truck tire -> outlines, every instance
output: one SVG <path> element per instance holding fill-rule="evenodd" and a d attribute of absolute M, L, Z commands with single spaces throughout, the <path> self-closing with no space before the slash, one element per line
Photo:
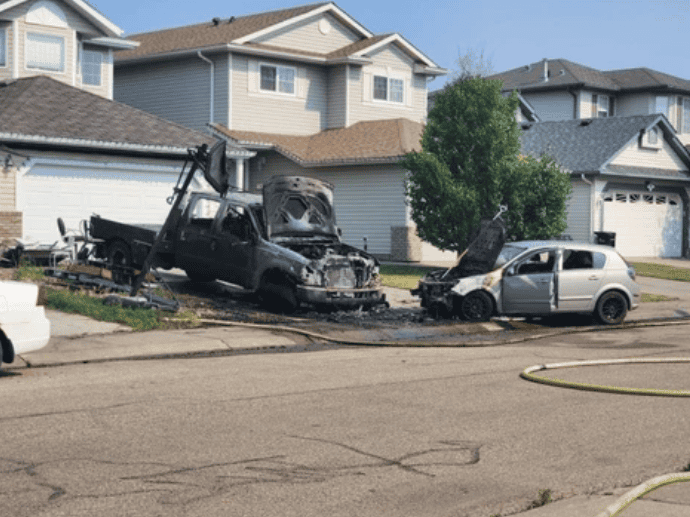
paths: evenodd
<path fill-rule="evenodd" d="M 15 357 L 14 349 L 11 343 L 4 333 L 0 329 L 0 368 L 3 362 L 8 364 L 13 362 Z"/>
<path fill-rule="evenodd" d="M 295 312 L 299 306 L 299 302 L 296 294 L 295 287 L 287 281 L 277 282 L 266 280 L 262 282 L 260 294 L 262 305 L 270 311 L 285 314 L 290 314 Z"/>
<path fill-rule="evenodd" d="M 107 263 L 110 270 L 112 271 L 113 281 L 119 284 L 127 285 L 131 283 L 132 275 L 132 256 L 130 247 L 124 241 L 116 240 L 108 245 L 107 254 Z"/>

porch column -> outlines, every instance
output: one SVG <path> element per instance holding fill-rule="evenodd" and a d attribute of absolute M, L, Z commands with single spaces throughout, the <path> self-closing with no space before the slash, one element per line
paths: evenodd
<path fill-rule="evenodd" d="M 234 184 L 238 190 L 244 190 L 244 172 L 245 168 L 244 165 L 245 159 L 236 159 L 235 162 L 236 167 L 235 168 L 235 179 Z"/>

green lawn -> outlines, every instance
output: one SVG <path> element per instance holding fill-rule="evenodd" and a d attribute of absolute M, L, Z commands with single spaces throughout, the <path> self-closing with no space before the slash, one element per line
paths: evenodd
<path fill-rule="evenodd" d="M 639 262 L 631 263 L 635 269 L 637 274 L 642 276 L 660 279 L 690 282 L 690 268 L 679 268 L 667 265 Z"/>
<path fill-rule="evenodd" d="M 385 264 L 380 266 L 380 271 L 383 285 L 393 287 L 404 289 L 412 289 L 417 287 L 419 281 L 426 273 L 443 268 L 412 265 L 387 265 Z"/>

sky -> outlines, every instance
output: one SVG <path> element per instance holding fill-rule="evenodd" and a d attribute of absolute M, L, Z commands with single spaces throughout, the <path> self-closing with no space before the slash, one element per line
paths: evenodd
<path fill-rule="evenodd" d="M 491 62 L 494 72 L 501 72 L 549 58 L 562 58 L 601 70 L 646 67 L 690 80 L 690 0 L 469 0 L 465 1 L 431 0 L 339 0 L 335 4 L 374 34 L 397 32 L 440 66 L 451 71 L 456 70 L 458 57 L 472 50 L 480 52 Z M 207 0 L 89 0 L 95 7 L 128 35 L 207 21 L 215 17 L 225 18 L 313 3 L 307 0 L 255 0 L 249 1 Z M 447 79 L 441 77 L 432 83 L 431 88 L 441 87 Z"/>

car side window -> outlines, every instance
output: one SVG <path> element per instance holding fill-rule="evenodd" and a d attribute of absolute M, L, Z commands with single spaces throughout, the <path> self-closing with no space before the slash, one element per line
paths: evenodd
<path fill-rule="evenodd" d="M 197 198 L 194 205 L 190 210 L 189 220 L 189 224 L 206 230 L 210 229 L 218 211 L 219 211 L 221 203 L 217 200 L 202 198 Z"/>
<path fill-rule="evenodd" d="M 602 269 L 606 262 L 606 257 L 603 253 L 580 250 L 565 250 L 563 257 L 563 270 L 596 269 Z"/>
<path fill-rule="evenodd" d="M 517 274 L 519 275 L 539 273 L 548 273 L 553 271 L 556 258 L 556 254 L 554 250 L 549 251 L 541 251 L 530 255 L 525 260 L 521 262 L 517 269 Z"/>

